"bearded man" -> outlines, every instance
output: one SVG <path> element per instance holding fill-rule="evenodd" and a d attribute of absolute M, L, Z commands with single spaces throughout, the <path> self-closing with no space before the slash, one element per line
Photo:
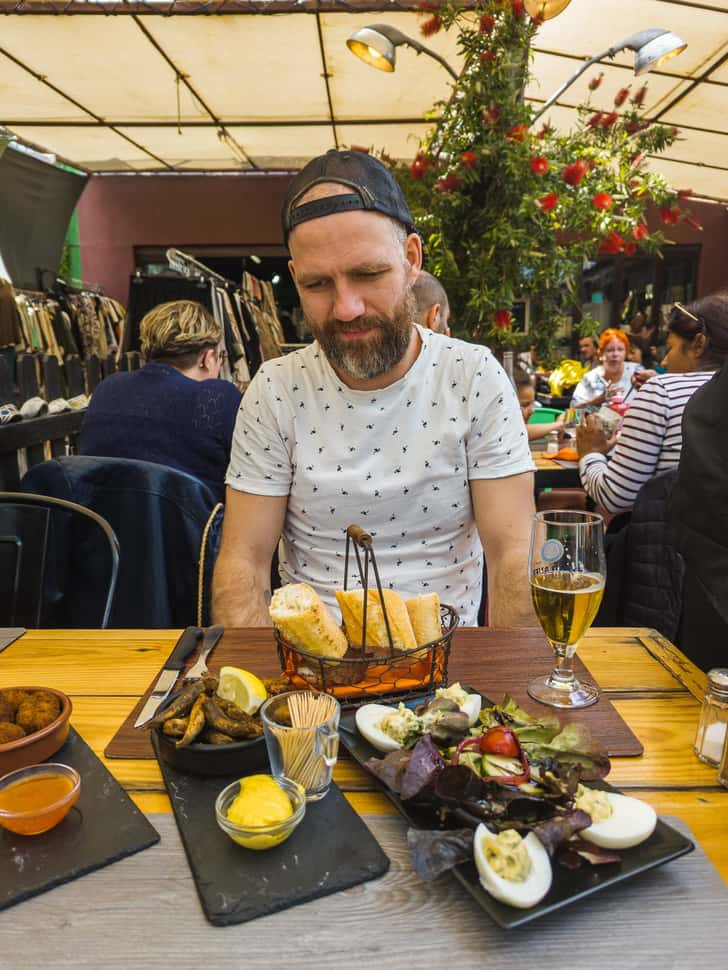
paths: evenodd
<path fill-rule="evenodd" d="M 380 161 L 364 153 L 332 151 L 309 162 L 290 184 L 282 210 L 283 233 L 290 252 L 289 266 L 315 343 L 305 349 L 264 363 L 246 392 L 237 421 L 228 472 L 224 530 L 213 583 L 214 622 L 234 627 L 271 625 L 265 603 L 270 593 L 270 562 L 280 538 L 279 569 L 282 583 L 307 581 L 335 611 L 335 590 L 343 585 L 345 538 L 348 525 L 358 523 L 373 536 L 381 581 L 406 596 L 434 592 L 459 612 L 462 624 L 476 625 L 486 548 L 490 621 L 501 627 L 534 625 L 526 572 L 533 499 L 533 467 L 514 389 L 488 349 L 437 334 L 416 324 L 412 288 L 422 264 L 421 242 L 396 179 Z"/>

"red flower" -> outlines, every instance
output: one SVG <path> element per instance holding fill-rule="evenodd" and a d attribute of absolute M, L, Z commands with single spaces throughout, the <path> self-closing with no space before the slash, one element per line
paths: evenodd
<path fill-rule="evenodd" d="M 645 157 L 645 153 L 638 153 L 633 156 L 631 163 L 631 167 L 638 167 Z"/>
<path fill-rule="evenodd" d="M 460 187 L 460 181 L 456 175 L 452 173 L 444 177 L 438 178 L 436 186 L 437 190 L 444 194 L 455 192 Z"/>
<path fill-rule="evenodd" d="M 664 206 L 660 208 L 660 219 L 663 224 L 668 225 L 673 225 L 679 223 L 681 212 L 678 206 Z"/>
<path fill-rule="evenodd" d="M 538 175 L 543 175 L 548 171 L 549 163 L 547 159 L 541 156 L 530 159 L 530 166 L 533 172 Z"/>
<path fill-rule="evenodd" d="M 421 179 L 424 175 L 427 167 L 424 162 L 420 158 L 416 158 L 410 167 L 411 175 L 417 179 Z"/>
<path fill-rule="evenodd" d="M 615 231 L 610 231 L 599 246 L 598 252 L 605 254 L 616 254 L 620 252 L 624 249 L 625 243 L 624 239 Z"/>
<path fill-rule="evenodd" d="M 558 199 L 558 193 L 552 192 L 536 200 L 538 205 L 542 211 L 547 212 L 551 211 L 556 206 Z"/>
<path fill-rule="evenodd" d="M 611 195 L 605 192 L 595 194 L 591 202 L 596 209 L 606 211 L 610 209 L 613 205 L 613 199 Z"/>
<path fill-rule="evenodd" d="M 438 10 L 440 5 L 439 0 L 420 0 L 417 4 L 417 9 L 420 11 L 428 11 L 430 12 Z"/>
<path fill-rule="evenodd" d="M 519 124 L 512 127 L 506 134 L 506 138 L 511 141 L 523 142 L 527 136 L 528 130 L 528 125 L 524 124 Z"/>
<path fill-rule="evenodd" d="M 423 36 L 428 37 L 433 35 L 440 31 L 442 24 L 442 18 L 438 15 L 434 15 L 429 18 L 420 25 L 420 32 Z"/>
<path fill-rule="evenodd" d="M 617 121 L 619 117 L 619 112 L 613 111 L 604 115 L 600 121 L 600 127 L 605 128 L 609 128 Z"/>
<path fill-rule="evenodd" d="M 631 135 L 639 132 L 649 127 L 649 122 L 639 121 L 634 121 L 632 122 L 627 122 L 624 127 L 626 132 Z"/>
<path fill-rule="evenodd" d="M 544 22 L 545 18 L 543 11 L 540 11 L 539 13 L 531 17 L 531 24 L 535 27 L 541 26 Z"/>
<path fill-rule="evenodd" d="M 682 189 L 677 191 L 677 197 L 680 199 L 684 199 L 692 197 L 694 193 L 692 189 Z"/>
<path fill-rule="evenodd" d="M 692 213 L 685 213 L 684 220 L 690 227 L 696 230 L 703 230 L 703 225 L 700 219 Z"/>
<path fill-rule="evenodd" d="M 639 241 L 648 237 L 649 231 L 647 226 L 644 223 L 640 222 L 633 227 L 632 231 L 632 235 L 635 240 Z"/>
<path fill-rule="evenodd" d="M 583 178 L 586 173 L 588 166 L 582 159 L 564 167 L 562 171 L 562 178 L 568 185 L 577 186 Z"/>
<path fill-rule="evenodd" d="M 525 15 L 525 9 L 522 0 L 511 0 L 511 6 L 514 16 L 521 18 Z"/>
<path fill-rule="evenodd" d="M 495 54 L 488 50 L 484 50 L 486 51 L 481 51 L 479 56 L 481 62 L 493 62 L 497 59 Z"/>
<path fill-rule="evenodd" d="M 623 105 L 627 98 L 630 90 L 631 85 L 629 85 L 620 89 L 615 97 L 614 102 L 615 106 L 619 107 Z"/>
<path fill-rule="evenodd" d="M 672 134 L 673 138 L 678 138 L 680 134 L 680 132 L 679 128 L 673 126 L 672 130 Z"/>
<path fill-rule="evenodd" d="M 484 14 L 480 19 L 479 26 L 482 33 L 489 35 L 492 31 L 495 25 L 495 18 L 489 14 Z"/>
<path fill-rule="evenodd" d="M 597 90 L 601 84 L 604 75 L 602 71 L 599 75 L 591 79 L 588 86 L 590 91 Z"/>
<path fill-rule="evenodd" d="M 600 123 L 602 118 L 603 113 L 600 111 L 598 111 L 589 118 L 587 122 L 587 126 L 593 128 L 597 127 Z"/>
<path fill-rule="evenodd" d="M 639 107 L 643 105 L 646 98 L 648 88 L 648 84 L 644 84 L 634 95 L 631 99 L 631 103 Z"/>
<path fill-rule="evenodd" d="M 511 328 L 511 317 L 509 309 L 499 309 L 494 316 L 494 321 L 496 329 L 501 330 L 506 330 Z"/>
<path fill-rule="evenodd" d="M 623 250 L 626 255 L 630 256 L 635 254 L 637 249 L 636 243 L 632 242 L 625 242 Z"/>
<path fill-rule="evenodd" d="M 460 158 L 462 164 L 471 169 L 475 168 L 477 161 L 477 156 L 475 152 L 471 151 L 465 151 L 461 153 Z"/>
<path fill-rule="evenodd" d="M 500 108 L 497 105 L 491 104 L 488 108 L 483 110 L 483 119 L 485 123 L 491 126 L 495 126 L 499 122 L 501 114 Z"/>
<path fill-rule="evenodd" d="M 555 129 L 549 123 L 545 123 L 540 130 L 537 135 L 538 139 L 542 140 L 554 132 Z"/>

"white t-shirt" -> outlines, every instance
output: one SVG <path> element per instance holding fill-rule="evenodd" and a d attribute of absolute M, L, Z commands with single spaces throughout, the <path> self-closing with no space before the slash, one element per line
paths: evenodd
<path fill-rule="evenodd" d="M 335 590 L 343 588 L 346 527 L 359 524 L 372 535 L 381 582 L 406 596 L 434 592 L 459 612 L 462 624 L 476 625 L 482 585 L 482 550 L 470 501 L 469 480 L 506 477 L 533 470 L 528 440 L 513 386 L 488 349 L 418 328 L 423 347 L 415 363 L 401 379 L 380 391 L 353 390 L 341 382 L 317 343 L 262 365 L 244 396 L 235 429 L 226 483 L 235 489 L 261 495 L 289 496 L 279 558 L 283 582 L 308 582 L 335 611 Z M 360 586 L 355 558 L 351 556 L 349 586 Z"/>

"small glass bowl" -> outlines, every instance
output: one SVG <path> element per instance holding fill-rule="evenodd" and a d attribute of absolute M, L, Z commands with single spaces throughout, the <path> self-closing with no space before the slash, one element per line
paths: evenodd
<path fill-rule="evenodd" d="M 227 811 L 240 789 L 240 781 L 235 781 L 221 791 L 215 802 L 215 812 L 218 825 L 236 843 L 246 848 L 256 850 L 265 850 L 280 844 L 288 838 L 303 819 L 306 808 L 305 790 L 297 783 L 287 778 L 275 778 L 276 783 L 283 789 L 290 799 L 293 814 L 283 821 L 275 824 L 252 827 L 241 826 L 227 818 Z"/>
<path fill-rule="evenodd" d="M 17 834 L 26 835 L 37 835 L 52 829 L 66 816 L 80 795 L 81 777 L 73 767 L 59 763 L 44 763 L 29 766 L 13 771 L 0 778 L 0 825 Z M 58 786 L 49 781 L 52 776 L 62 776 L 71 786 L 59 793 Z M 18 789 L 14 799 L 10 792 L 15 785 Z"/>

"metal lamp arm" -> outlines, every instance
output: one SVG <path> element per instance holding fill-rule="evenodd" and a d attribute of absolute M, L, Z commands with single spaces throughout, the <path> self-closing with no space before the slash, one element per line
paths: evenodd
<path fill-rule="evenodd" d="M 607 58 L 612 58 L 622 50 L 629 49 L 637 51 L 650 41 L 667 32 L 660 29 L 647 29 L 631 35 L 627 38 L 588 60 L 550 97 L 533 117 L 531 124 L 537 120 L 559 97 L 567 89 L 591 66 Z"/>
<path fill-rule="evenodd" d="M 411 47 L 419 54 L 423 53 L 431 57 L 443 66 L 456 82 L 459 76 L 449 63 L 439 54 L 395 28 L 388 25 L 374 25 L 374 28 L 386 35 L 395 46 L 405 45 Z"/>

